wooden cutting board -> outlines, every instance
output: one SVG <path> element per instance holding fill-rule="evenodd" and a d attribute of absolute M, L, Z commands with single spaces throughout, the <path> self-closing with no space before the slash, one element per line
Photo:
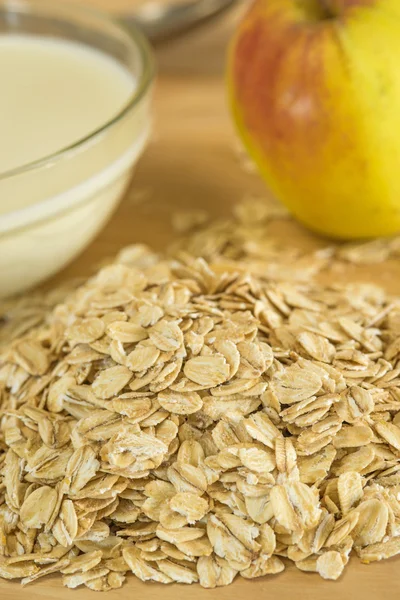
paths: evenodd
<path fill-rule="evenodd" d="M 85 253 L 47 285 L 52 285 L 73 276 L 86 274 L 103 258 L 114 254 L 126 244 L 144 242 L 161 250 L 174 236 L 169 220 L 174 211 L 187 208 L 203 208 L 216 216 L 229 214 L 234 204 L 249 194 L 266 195 L 265 187 L 256 174 L 247 172 L 238 157 L 236 141 L 226 105 L 223 75 L 226 47 L 238 14 L 219 23 L 158 48 L 159 77 L 155 95 L 155 126 L 154 137 L 139 167 L 130 190 L 110 223 Z M 255 600 L 293 600 L 299 596 L 303 600 L 393 600 L 400 595 L 400 558 L 366 566 L 353 559 L 339 582 L 327 582 L 312 574 L 302 573 L 290 566 L 281 575 L 250 581 L 238 578 L 231 587 L 205 591 L 198 586 L 162 586 L 158 584 L 144 584 L 131 576 L 122 589 L 106 593 L 105 599 L 174 600 L 180 594 L 187 594 L 190 600 L 223 600 L 251 598 Z M 22 589 L 19 584 L 0 581 L 0 600 L 90 600 L 101 596 L 86 589 L 69 590 L 62 587 L 58 577 L 48 577 Z M 383 265 L 345 268 L 334 276 L 335 280 L 366 281 L 380 283 L 392 292 L 400 293 L 400 261 L 391 261 Z M 281 222 L 271 226 L 268 232 L 284 246 L 287 240 L 304 248 L 323 246 L 327 242 L 313 236 L 292 222 Z M 110 10 L 129 8 L 136 0 L 90 0 L 91 4 Z"/>

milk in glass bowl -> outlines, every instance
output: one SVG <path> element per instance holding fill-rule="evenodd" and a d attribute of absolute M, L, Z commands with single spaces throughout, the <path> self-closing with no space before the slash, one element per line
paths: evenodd
<path fill-rule="evenodd" d="M 0 0 L 0 298 L 32 286 L 54 273 L 76 256 L 92 239 L 108 219 L 130 182 L 133 169 L 147 142 L 150 130 L 150 107 L 153 64 L 149 47 L 139 32 L 127 32 L 110 19 L 94 11 L 49 0 Z"/>

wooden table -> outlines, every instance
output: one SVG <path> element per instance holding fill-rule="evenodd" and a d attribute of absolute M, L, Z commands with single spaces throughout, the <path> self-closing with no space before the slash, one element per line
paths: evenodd
<path fill-rule="evenodd" d="M 173 232 L 168 218 L 174 211 L 184 208 L 204 208 L 215 216 L 229 213 L 233 204 L 249 193 L 266 194 L 264 185 L 257 176 L 246 172 L 238 159 L 236 142 L 226 103 L 223 81 L 225 49 L 237 16 L 228 19 L 157 49 L 159 75 L 155 98 L 155 128 L 154 137 L 139 167 L 131 189 L 110 223 L 82 256 L 56 277 L 55 281 L 88 273 L 99 260 L 113 254 L 126 244 L 143 241 L 161 250 L 172 238 Z M 355 558 L 339 582 L 325 582 L 316 575 L 301 573 L 291 566 L 280 575 L 253 581 L 238 579 L 231 587 L 205 591 L 198 586 L 162 586 L 158 584 L 144 584 L 132 577 L 122 589 L 107 593 L 106 599 L 173 600 L 180 594 L 187 594 L 190 600 L 223 600 L 251 598 L 255 600 L 295 600 L 298 596 L 302 600 L 393 600 L 400 595 L 400 558 L 364 567 Z M 58 578 L 46 578 L 23 589 L 16 583 L 0 582 L 0 600 L 86 600 L 100 596 L 86 589 L 68 590 L 62 587 Z M 400 261 L 392 261 L 388 264 L 362 268 L 350 267 L 334 277 L 347 280 L 366 280 L 379 282 L 392 291 L 400 293 Z M 269 233 L 285 244 L 286 240 L 304 247 L 316 247 L 326 243 L 308 233 L 293 222 L 282 222 L 271 227 Z M 131 6 L 134 0 L 91 0 L 91 4 L 115 10 Z"/>

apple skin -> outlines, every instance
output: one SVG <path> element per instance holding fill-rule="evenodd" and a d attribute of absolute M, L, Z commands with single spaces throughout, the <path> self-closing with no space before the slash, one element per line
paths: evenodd
<path fill-rule="evenodd" d="M 400 0 L 255 0 L 239 27 L 230 48 L 228 75 L 230 101 L 234 117 L 243 141 L 272 191 L 302 223 L 315 231 L 333 237 L 345 239 L 390 235 L 400 232 Z"/>

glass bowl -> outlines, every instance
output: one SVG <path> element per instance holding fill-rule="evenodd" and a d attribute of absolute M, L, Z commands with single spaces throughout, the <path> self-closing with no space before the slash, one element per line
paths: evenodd
<path fill-rule="evenodd" d="M 139 31 L 126 31 L 110 18 L 93 10 L 49 0 L 0 0 L 0 35 L 8 33 L 49 37 L 79 43 L 101 51 L 129 70 L 136 82 L 136 86 L 128 101 L 118 114 L 114 114 L 95 131 L 50 155 L 5 172 L 0 168 L 0 297 L 11 295 L 33 286 L 58 271 L 86 247 L 106 222 L 129 184 L 134 166 L 143 151 L 149 136 L 151 124 L 150 107 L 154 69 L 151 51 L 146 41 Z M 12 210 L 1 209 L 1 198 L 12 198 Z M 0 139 L 0 143 L 6 144 L 8 140 Z"/>

